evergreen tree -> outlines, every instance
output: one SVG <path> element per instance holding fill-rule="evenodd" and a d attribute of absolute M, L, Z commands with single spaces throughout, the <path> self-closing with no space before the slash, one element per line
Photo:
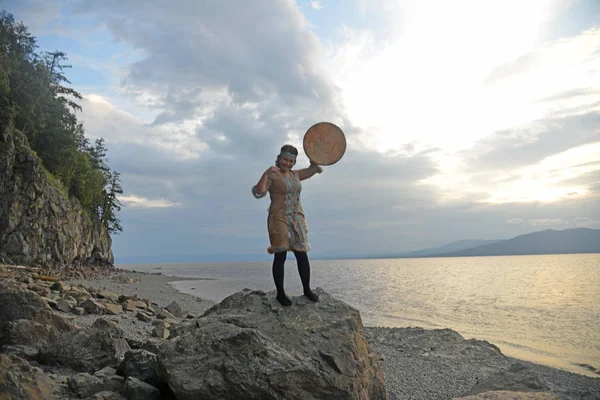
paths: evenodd
<path fill-rule="evenodd" d="M 107 150 L 103 138 L 97 139 L 92 146 L 85 134 L 83 125 L 78 121 L 75 113 L 82 110 L 77 101 L 83 98 L 76 90 L 67 86 L 70 82 L 63 71 L 72 66 L 65 64 L 67 58 L 65 52 L 57 51 L 38 54 L 36 40 L 22 23 L 16 23 L 12 14 L 2 11 L 0 15 L 0 129 L 4 129 L 11 121 L 15 129 L 25 134 L 30 146 L 38 155 L 47 171 L 59 179 L 69 195 L 78 199 L 90 217 L 105 225 L 110 233 L 119 233 L 122 228 L 116 214 L 122 206 L 117 197 L 123 192 L 120 181 L 120 174 L 111 170 L 106 161 Z"/>

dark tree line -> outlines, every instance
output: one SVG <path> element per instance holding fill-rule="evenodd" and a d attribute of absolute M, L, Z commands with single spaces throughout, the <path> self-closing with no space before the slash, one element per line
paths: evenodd
<path fill-rule="evenodd" d="M 71 66 L 65 64 L 67 58 L 65 53 L 59 51 L 38 53 L 36 40 L 22 23 L 16 23 L 12 15 L 3 10 L 0 14 L 0 126 L 6 126 L 11 120 L 15 129 L 21 131 L 27 138 L 30 146 L 40 158 L 48 173 L 55 177 L 66 193 L 78 199 L 90 217 L 104 224 L 111 233 L 122 232 L 122 227 L 115 213 L 122 208 L 117 196 L 123 192 L 120 182 L 120 175 L 107 165 L 105 141 L 98 138 L 93 144 L 85 137 L 83 125 L 78 121 L 75 113 L 82 110 L 76 101 L 82 98 L 78 92 L 67 86 L 70 82 L 63 71 Z"/>

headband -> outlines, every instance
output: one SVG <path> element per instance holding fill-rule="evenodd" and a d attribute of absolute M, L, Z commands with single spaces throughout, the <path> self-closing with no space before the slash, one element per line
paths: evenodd
<path fill-rule="evenodd" d="M 288 152 L 283 151 L 278 155 L 281 156 L 285 156 L 291 158 L 295 160 L 297 156 L 293 154 Z"/>

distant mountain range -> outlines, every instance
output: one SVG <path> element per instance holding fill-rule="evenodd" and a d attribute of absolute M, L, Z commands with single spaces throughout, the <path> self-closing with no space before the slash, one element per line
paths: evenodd
<path fill-rule="evenodd" d="M 483 245 L 470 248 L 436 254 L 436 257 L 492 256 L 507 255 L 563 254 L 588 253 L 600 253 L 600 230 L 584 228 L 574 228 L 576 229 L 556 230 L 547 230 L 521 235 L 508 240 Z"/>

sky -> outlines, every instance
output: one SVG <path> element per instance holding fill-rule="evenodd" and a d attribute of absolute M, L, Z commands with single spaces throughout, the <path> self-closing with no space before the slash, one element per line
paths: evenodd
<path fill-rule="evenodd" d="M 347 149 L 342 160 L 303 183 L 302 203 L 306 216 L 312 257 L 355 256 L 411 251 L 463 239 L 504 239 L 539 230 L 584 227 L 600 229 L 600 1 L 596 0 L 328 0 L 201 0 L 143 1 L 91 0 L 0 0 L 0 6 L 25 24 L 38 41 L 41 51 L 65 51 L 73 68 L 66 71 L 73 87 L 83 95 L 79 117 L 88 137 L 106 139 L 109 165 L 121 174 L 123 188 L 122 233 L 112 237 L 116 263 L 134 260 L 176 260 L 184 256 L 199 260 L 269 260 L 266 220 L 269 198 L 255 199 L 250 191 L 286 143 L 299 148 L 298 169 L 310 164 L 302 149 L 302 137 L 312 124 L 323 121 L 336 123 L 346 134 Z"/>

